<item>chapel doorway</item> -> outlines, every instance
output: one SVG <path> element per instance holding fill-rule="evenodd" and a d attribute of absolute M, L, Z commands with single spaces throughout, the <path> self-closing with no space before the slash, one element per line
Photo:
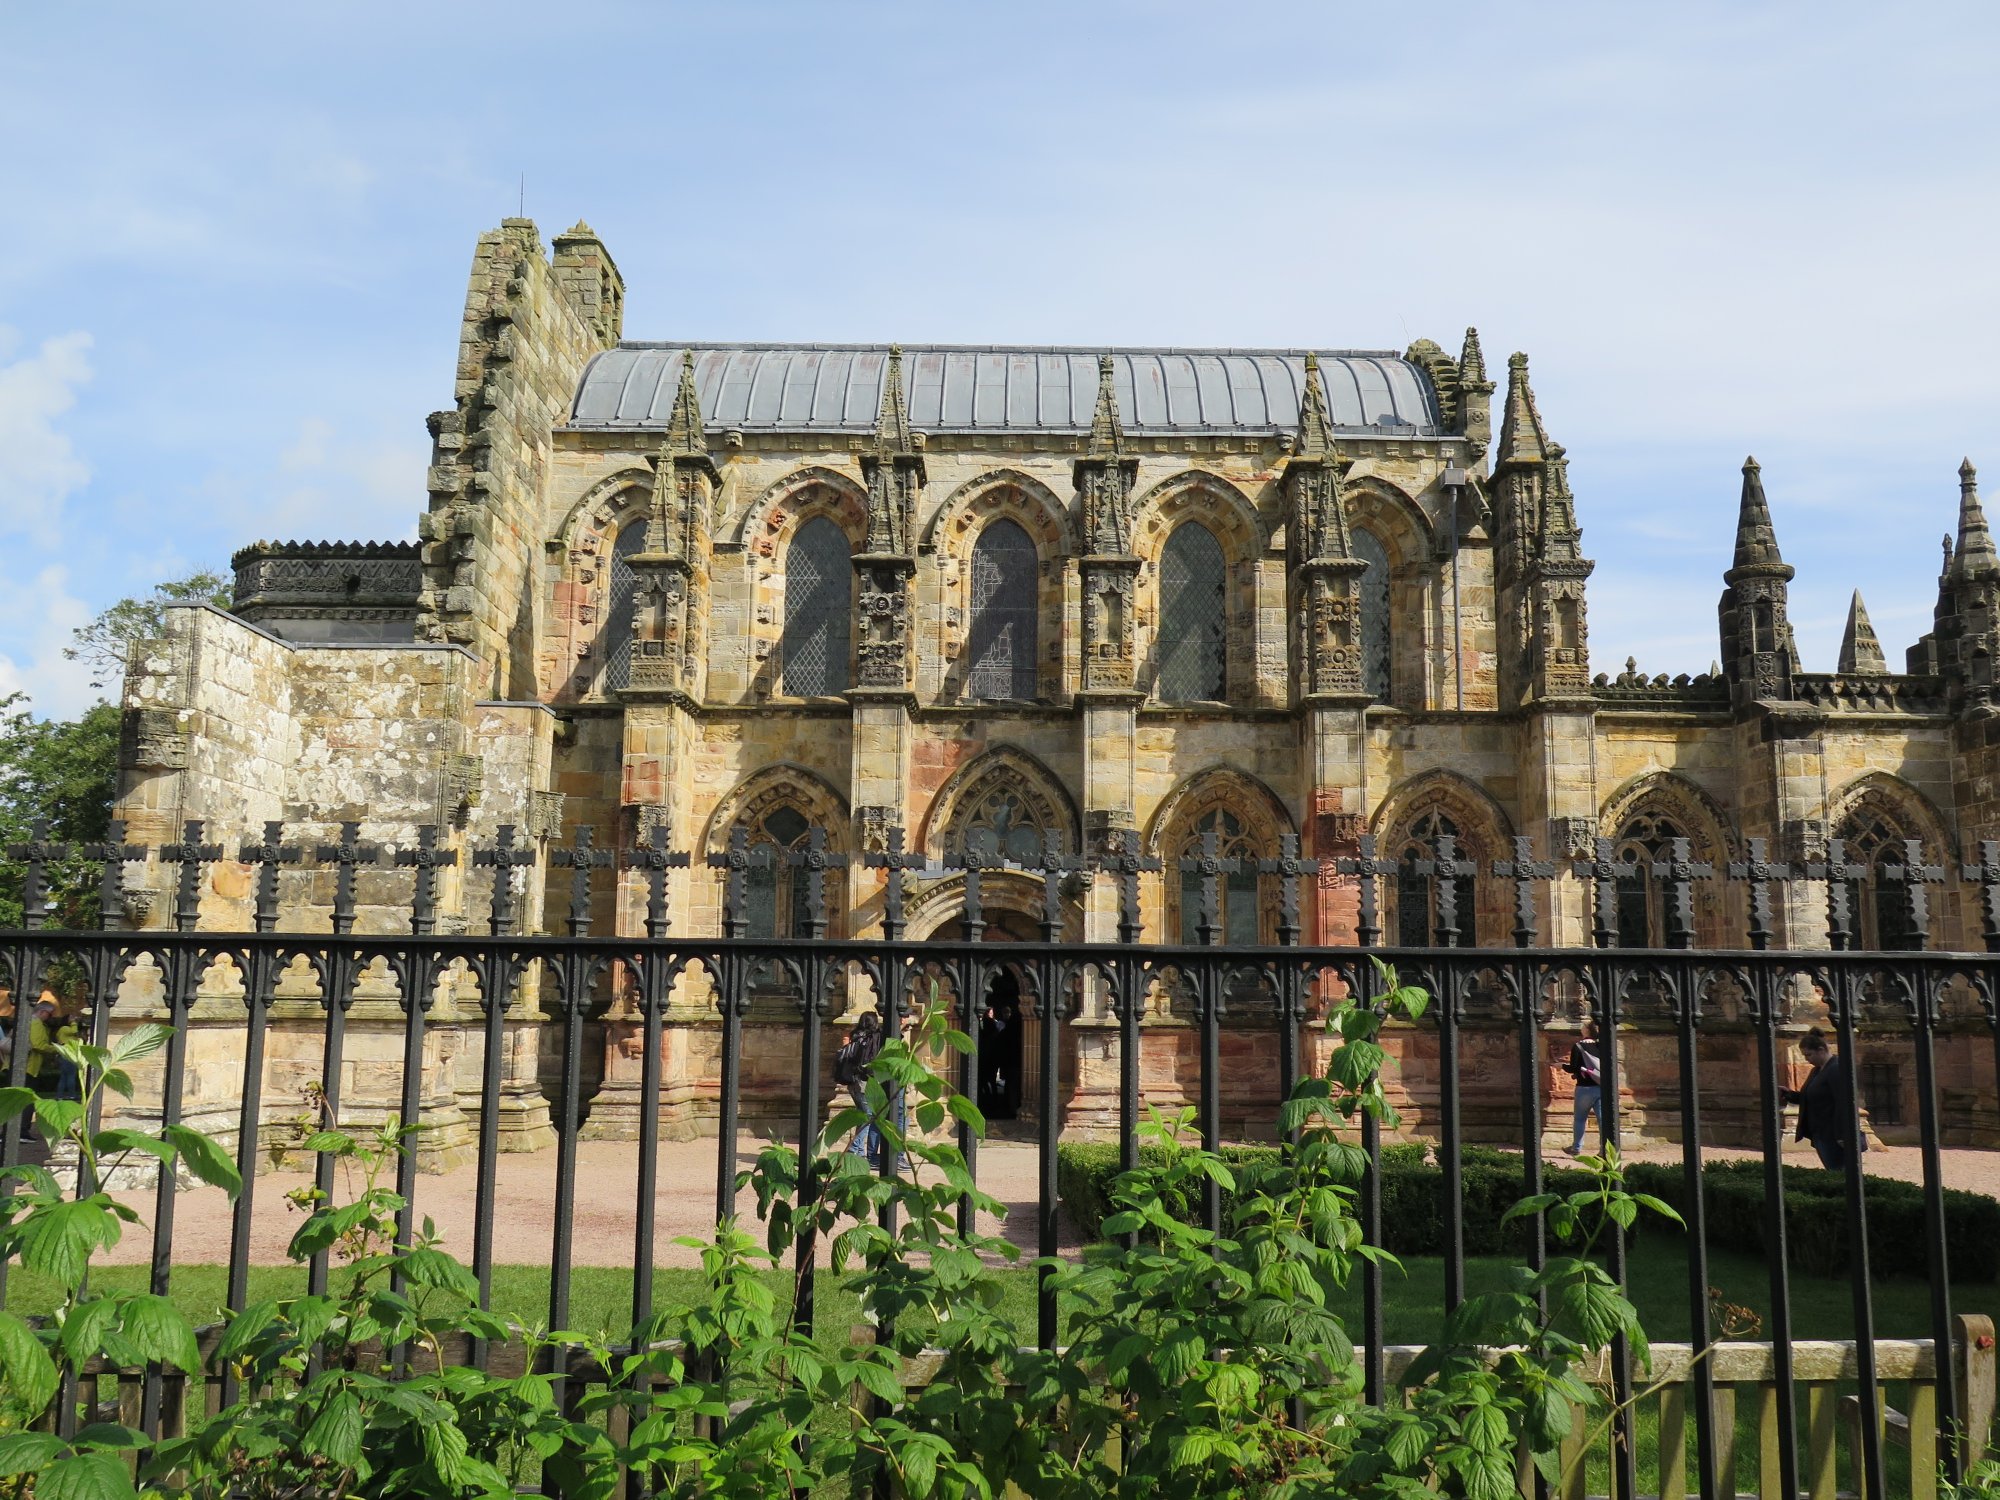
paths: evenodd
<path fill-rule="evenodd" d="M 1012 964 L 995 964 L 987 973 L 984 987 L 964 1021 L 978 1026 L 979 1068 L 974 1101 L 991 1124 L 1003 1124 L 1036 1118 L 1043 1029 L 1030 994 L 1025 994 L 1020 971 Z M 988 910 L 983 941 L 997 943 L 1040 941 L 1039 925 L 1021 913 Z M 939 941 L 964 941 L 963 918 L 954 916 L 932 934 Z"/>

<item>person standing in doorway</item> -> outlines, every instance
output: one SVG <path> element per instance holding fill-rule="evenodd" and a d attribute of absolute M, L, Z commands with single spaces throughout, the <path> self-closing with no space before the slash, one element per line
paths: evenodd
<path fill-rule="evenodd" d="M 1846 1165 L 1847 1130 L 1853 1109 L 1851 1089 L 1843 1059 L 1832 1051 L 1826 1035 L 1815 1026 L 1799 1042 L 1800 1054 L 1812 1070 L 1799 1088 L 1782 1090 L 1782 1100 L 1800 1106 L 1796 1139 L 1810 1141 L 1823 1167 L 1837 1171 Z M 1867 1149 L 1864 1138 L 1860 1149 Z"/>
<path fill-rule="evenodd" d="M 1594 1020 L 1586 1018 L 1581 1024 L 1577 1041 L 1573 1045 L 1564 1068 L 1575 1081 L 1573 1120 L 1573 1137 L 1570 1149 L 1571 1156 L 1582 1156 L 1587 1123 L 1593 1111 L 1597 1119 L 1599 1152 L 1603 1151 L 1606 1136 L 1602 1094 L 1602 1065 L 1598 1030 Z"/>

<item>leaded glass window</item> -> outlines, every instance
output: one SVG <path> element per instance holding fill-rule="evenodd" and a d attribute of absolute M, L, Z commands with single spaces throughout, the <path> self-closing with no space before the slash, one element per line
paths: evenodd
<path fill-rule="evenodd" d="M 1860 948 L 1881 951 L 1908 951 L 1918 947 L 1918 937 L 1909 920 L 1907 896 L 1901 884 L 1882 875 L 1883 866 L 1902 866 L 1905 857 L 1904 832 L 1879 811 L 1863 808 L 1843 819 L 1837 834 L 1843 839 L 1847 863 L 1866 869 L 1864 877 L 1847 881 L 1851 919 Z"/>
<path fill-rule="evenodd" d="M 1617 878 L 1615 894 L 1617 946 L 1633 948 L 1662 947 L 1666 944 L 1664 889 L 1652 872 L 1652 863 L 1668 857 L 1672 839 L 1688 837 L 1685 829 L 1670 817 L 1645 812 L 1629 818 L 1617 836 L 1615 853 L 1627 868 Z"/>
<path fill-rule="evenodd" d="M 1030 863 L 1040 859 L 1044 844 L 1045 832 L 1015 791 L 1003 785 L 994 787 L 979 799 L 960 821 L 965 849 L 988 859 L 1005 859 L 1020 863 Z"/>
<path fill-rule="evenodd" d="M 783 691 L 788 695 L 803 697 L 834 695 L 845 691 L 849 684 L 849 655 L 852 567 L 846 536 L 832 520 L 820 516 L 801 525 L 786 553 L 785 614 L 782 644 Z"/>
<path fill-rule="evenodd" d="M 1023 528 L 1010 520 L 1000 519 L 989 524 L 979 536 L 971 555 L 972 588 L 966 693 L 969 698 L 990 701 L 1025 701 L 1037 698 L 1037 601 L 1038 560 L 1034 544 Z"/>
<path fill-rule="evenodd" d="M 1159 698 L 1173 702 L 1223 701 L 1225 694 L 1226 654 L 1226 570 L 1222 550 L 1213 533 L 1197 521 L 1183 522 L 1168 538 L 1160 562 L 1160 623 L 1158 632 Z"/>
<path fill-rule="evenodd" d="M 646 526 L 644 520 L 635 520 L 620 530 L 614 542 L 608 604 L 601 634 L 606 646 L 605 686 L 608 690 L 629 686 L 631 654 L 634 636 L 634 599 L 637 576 L 627 560 L 643 548 Z"/>
<path fill-rule="evenodd" d="M 1203 851 L 1203 836 L 1211 831 L 1217 834 L 1217 852 L 1223 859 L 1236 859 L 1244 867 L 1222 877 L 1218 883 L 1220 908 L 1217 919 L 1221 942 L 1233 945 L 1256 945 L 1259 941 L 1259 874 L 1255 866 L 1260 855 L 1241 821 L 1226 809 L 1214 808 L 1194 821 L 1177 857 L 1199 857 Z M 1200 941 L 1198 932 L 1202 893 L 1202 877 L 1197 870 L 1180 871 L 1179 923 L 1182 943 L 1192 945 Z"/>
<path fill-rule="evenodd" d="M 1436 875 L 1422 870 L 1419 863 L 1434 860 L 1438 835 L 1459 836 L 1460 830 L 1452 819 L 1435 809 L 1417 818 L 1401 848 L 1396 879 L 1396 916 L 1398 945 L 1408 947 L 1442 946 L 1443 939 L 1437 925 Z M 1476 938 L 1474 879 L 1469 876 L 1453 876 L 1458 945 L 1473 946 Z M 1461 845 L 1459 858 L 1468 857 Z"/>
<path fill-rule="evenodd" d="M 1371 532 L 1358 528 L 1352 533 L 1355 556 L 1368 564 L 1360 583 L 1360 641 L 1363 684 L 1367 692 L 1379 700 L 1387 700 L 1390 693 L 1391 655 L 1390 611 L 1391 607 L 1390 566 L 1385 545 Z"/>
<path fill-rule="evenodd" d="M 762 817 L 748 835 L 750 846 L 766 845 L 773 855 L 769 865 L 752 865 L 745 873 L 747 935 L 752 937 L 807 936 L 808 906 L 807 888 L 809 873 L 803 865 L 787 864 L 785 855 L 804 846 L 810 831 L 808 821 L 795 807 L 783 804 Z"/>

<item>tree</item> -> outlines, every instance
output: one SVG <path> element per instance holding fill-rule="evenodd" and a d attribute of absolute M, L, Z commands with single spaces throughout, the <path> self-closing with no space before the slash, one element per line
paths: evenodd
<path fill-rule="evenodd" d="M 204 569 L 180 579 L 157 584 L 148 598 L 123 598 L 74 632 L 73 643 L 62 651 L 65 659 L 85 662 L 93 687 L 102 690 L 123 674 L 130 645 L 135 641 L 156 638 L 164 633 L 165 608 L 175 603 L 206 602 L 226 609 L 230 602 L 230 585 L 222 575 Z"/>
<path fill-rule="evenodd" d="M 24 864 L 6 852 L 29 839 L 37 821 L 44 822 L 48 840 L 73 846 L 104 841 L 117 789 L 121 712 L 116 703 L 100 701 L 70 721 L 36 717 L 25 693 L 0 696 L 0 926 L 18 926 L 23 918 Z M 223 577 L 205 570 L 157 585 L 147 598 L 123 598 L 76 631 L 64 657 L 86 663 L 99 690 L 122 671 L 131 643 L 163 635 L 166 606 L 180 602 L 227 603 Z M 95 926 L 99 919 L 95 870 L 73 855 L 47 868 L 53 922 L 66 927 Z"/>

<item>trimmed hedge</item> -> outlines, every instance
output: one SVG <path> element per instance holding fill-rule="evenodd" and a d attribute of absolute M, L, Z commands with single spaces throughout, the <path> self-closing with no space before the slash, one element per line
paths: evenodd
<path fill-rule="evenodd" d="M 1444 1253 L 1443 1172 L 1423 1143 L 1399 1143 L 1383 1147 L 1382 1204 L 1385 1248 L 1401 1256 L 1440 1256 Z M 1805 1274 L 1838 1277 L 1848 1273 L 1845 1186 L 1841 1173 L 1788 1166 L 1785 1173 L 1787 1245 L 1792 1269 Z M 1461 1152 L 1465 1249 L 1469 1256 L 1520 1256 L 1528 1246 L 1527 1222 L 1501 1223 L 1506 1209 L 1524 1195 L 1521 1157 L 1490 1148 L 1469 1146 Z M 1711 1161 L 1703 1166 L 1708 1247 L 1762 1256 L 1766 1253 L 1763 1168 L 1760 1161 Z M 1869 1175 L 1866 1180 L 1870 1263 L 1874 1276 L 1926 1276 L 1926 1258 L 1914 1248 L 1927 1244 L 1922 1188 L 1914 1184 Z M 1110 1188 L 1119 1171 L 1119 1150 L 1113 1143 L 1064 1143 L 1058 1149 L 1058 1185 L 1063 1208 L 1085 1239 L 1101 1239 L 1101 1224 L 1111 1210 Z M 1947 1254 L 1955 1282 L 2000 1280 L 2000 1201 L 1981 1194 L 1946 1190 Z M 1625 1174 L 1629 1189 L 1658 1197 L 1684 1215 L 1687 1208 L 1684 1173 L 1678 1164 L 1628 1163 Z M 1235 1145 L 1221 1152 L 1240 1178 L 1277 1164 L 1276 1147 Z M 1592 1179 L 1580 1169 L 1556 1166 L 1544 1171 L 1545 1190 L 1564 1194 L 1585 1189 Z M 1640 1219 L 1647 1232 L 1679 1233 L 1676 1227 L 1655 1215 Z M 1199 1215 L 1198 1201 L 1169 1206 L 1182 1217 Z M 1164 1161 L 1165 1148 L 1142 1147 L 1141 1161 Z"/>

